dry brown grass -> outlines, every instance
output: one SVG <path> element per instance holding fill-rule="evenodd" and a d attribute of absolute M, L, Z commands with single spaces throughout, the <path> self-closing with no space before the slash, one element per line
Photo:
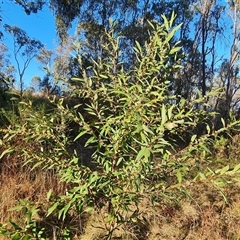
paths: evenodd
<path fill-rule="evenodd" d="M 48 202 L 46 198 L 48 190 L 53 189 L 56 194 L 60 194 L 64 192 L 66 188 L 65 184 L 59 182 L 59 180 L 54 172 L 49 170 L 35 170 L 31 171 L 31 167 L 27 166 L 23 167 L 23 162 L 15 155 L 7 157 L 3 158 L 0 164 L 1 173 L 0 178 L 0 206 L 1 204 L 0 213 L 0 223 L 6 223 L 10 216 L 16 223 L 21 223 L 23 217 L 21 212 L 15 211 L 11 211 L 11 207 L 12 208 L 19 204 L 19 199 L 22 199 L 35 202 L 36 206 L 43 205 Z"/>
<path fill-rule="evenodd" d="M 211 185 L 207 183 L 200 183 L 190 186 L 188 190 L 193 198 L 183 197 L 179 198 L 179 202 L 170 204 L 164 201 L 153 206 L 148 198 L 143 199 L 139 207 L 141 213 L 137 221 L 123 225 L 114 234 L 113 239 L 134 240 L 179 240 L 183 239 L 188 240 L 235 240 L 240 239 L 240 200 L 240 184 L 236 183 L 227 186 L 224 190 L 228 201 L 226 202 L 220 192 Z M 33 201 L 43 206 L 42 213 L 38 217 L 39 222 L 47 228 L 49 238 L 54 240 L 54 229 L 64 227 L 64 224 L 70 225 L 75 237 L 72 239 L 93 240 L 98 240 L 103 239 L 104 231 L 97 227 L 103 226 L 100 216 L 95 213 L 79 216 L 72 214 L 66 222 L 58 222 L 57 218 L 46 218 L 44 215 L 49 204 L 46 199 L 47 192 L 51 189 L 57 194 L 63 194 L 66 188 L 66 184 L 60 183 L 54 171 L 44 170 L 39 170 L 30 171 L 30 167 L 22 167 L 22 163 L 18 156 L 13 155 L 3 159 L 0 164 L 1 169 L 0 182 L 0 222 L 3 223 L 10 217 L 21 224 L 22 218 L 21 212 L 8 211 L 17 204 L 19 199 L 24 199 Z M 239 162 L 238 155 L 233 153 L 239 153 L 239 136 L 232 139 L 232 151 L 227 155 L 221 148 L 221 158 L 225 157 L 229 163 L 235 164 Z M 7 239 L 1 236 L 0 239 Z"/>

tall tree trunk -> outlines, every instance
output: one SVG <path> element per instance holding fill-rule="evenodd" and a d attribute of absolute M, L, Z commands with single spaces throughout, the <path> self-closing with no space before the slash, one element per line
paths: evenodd
<path fill-rule="evenodd" d="M 202 92 L 202 96 L 205 96 L 206 94 L 206 55 L 205 51 L 206 35 L 205 33 L 206 29 L 205 31 L 206 25 L 206 17 L 205 12 L 202 17 L 202 22 L 201 27 L 202 27 L 201 31 L 202 29 L 202 51 L 201 49 L 202 53 L 202 77 L 201 82 Z"/>

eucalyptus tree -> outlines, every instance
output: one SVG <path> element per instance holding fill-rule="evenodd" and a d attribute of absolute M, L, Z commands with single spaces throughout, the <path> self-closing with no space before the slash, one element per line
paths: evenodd
<path fill-rule="evenodd" d="M 225 4 L 220 1 L 216 0 L 212 1 L 202 0 L 198 0 L 193 4 L 193 8 L 195 13 L 194 24 L 195 29 L 194 36 L 194 48 L 200 52 L 201 56 L 201 65 L 199 71 L 200 75 L 199 82 L 199 88 L 203 96 L 207 93 L 208 89 L 211 85 L 213 79 L 216 72 L 216 63 L 222 57 L 217 55 L 217 41 L 220 39 L 224 29 L 221 21 L 225 13 Z"/>
<path fill-rule="evenodd" d="M 55 17 L 58 33 L 63 42 L 65 43 L 67 38 L 67 30 L 71 27 L 74 20 L 77 25 L 77 38 L 82 39 L 81 44 L 84 45 L 84 50 L 87 55 L 87 59 L 92 58 L 96 60 L 99 58 L 106 57 L 104 48 L 105 40 L 107 37 L 106 30 L 111 29 L 111 24 L 115 24 L 115 35 L 121 35 L 122 37 L 119 41 L 119 46 L 121 53 L 121 61 L 123 61 L 125 68 L 132 68 L 136 61 L 132 50 L 136 45 L 136 40 L 142 47 L 147 39 L 148 41 L 149 33 L 152 31 L 151 24 L 157 25 L 162 23 L 162 19 L 161 15 L 165 14 L 168 19 L 174 10 L 177 16 L 171 27 L 173 27 L 183 22 L 179 36 L 171 40 L 172 44 L 180 38 L 185 40 L 188 36 L 190 23 L 193 18 L 193 12 L 190 7 L 194 0 L 189 1 L 183 0 L 179 0 L 175 1 L 171 0 L 166 1 L 148 0 L 134 0 L 116 1 L 102 0 L 98 1 L 94 0 L 86 1 L 79 1 L 71 0 L 67 2 L 63 1 L 53 0 L 49 3 Z M 77 59 L 72 58 L 73 67 Z M 108 20 L 112 18 L 112 23 Z"/>
<path fill-rule="evenodd" d="M 31 80 L 31 87 L 34 92 L 39 92 L 41 88 L 40 86 L 41 84 L 41 77 L 39 76 L 34 76 Z"/>
<path fill-rule="evenodd" d="M 56 50 L 56 51 L 49 50 L 45 48 L 43 48 L 38 52 L 40 53 L 36 56 L 36 60 L 39 62 L 42 69 L 45 73 L 45 76 L 41 79 L 40 77 L 40 89 L 44 94 L 44 95 L 48 96 L 52 94 L 60 94 L 61 90 L 60 84 L 61 86 L 63 82 L 66 82 L 69 78 L 68 74 L 69 70 L 69 52 L 68 50 L 66 54 L 64 51 L 64 47 L 67 49 L 66 45 L 60 45 Z"/>
<path fill-rule="evenodd" d="M 16 26 L 12 26 L 5 24 L 4 27 L 7 32 L 13 36 L 13 54 L 17 67 L 17 72 L 19 76 L 20 92 L 21 96 L 23 92 L 24 82 L 24 75 L 26 71 L 26 70 L 29 66 L 30 62 L 36 57 L 38 52 L 44 45 L 38 40 L 30 38 L 25 31 Z"/>
<path fill-rule="evenodd" d="M 240 23 L 240 1 L 228 1 L 228 14 L 230 18 L 230 24 L 232 32 L 230 40 L 231 41 L 229 51 L 229 58 L 224 59 L 219 69 L 219 77 L 223 91 L 222 96 L 220 96 L 216 105 L 216 110 L 218 110 L 223 118 L 224 118 L 226 122 L 229 120 L 229 110 L 233 109 L 237 110 L 239 103 L 240 99 L 239 95 L 240 85 L 239 64 L 240 52 L 240 39 L 239 41 L 240 29 L 239 25 Z"/>
<path fill-rule="evenodd" d="M 0 90 L 5 90 L 9 88 L 13 87 L 14 81 L 15 68 L 14 67 L 10 62 L 10 55 L 6 52 L 8 52 L 8 50 L 7 46 L 2 43 L 0 43 Z"/>
<path fill-rule="evenodd" d="M 234 95 L 239 91 L 240 87 L 239 71 L 240 45 L 240 41 L 239 37 L 240 33 L 240 26 L 239 28 L 240 20 L 240 1 L 236 0 L 237 1 L 230 1 L 229 4 L 230 16 L 232 20 L 233 25 L 232 30 L 233 28 L 233 34 L 232 32 L 233 38 L 232 43 L 230 51 L 229 67 L 227 79 L 226 90 L 226 101 L 228 110 L 230 110 L 231 106 L 231 104 L 238 104 L 236 103 L 240 100 L 235 98 L 235 101 L 233 102 Z"/>
<path fill-rule="evenodd" d="M 150 23 L 156 25 L 162 23 L 161 15 L 164 14 L 168 19 L 174 10 L 176 17 L 173 26 L 183 23 L 181 28 L 175 38 L 171 40 L 171 45 L 180 39 L 182 48 L 185 58 L 181 58 L 181 63 L 184 69 L 179 72 L 171 76 L 172 87 L 179 94 L 189 97 L 196 88 L 200 89 L 203 96 L 207 92 L 215 73 L 217 59 L 216 50 L 216 44 L 218 37 L 222 30 L 220 22 L 225 6 L 220 0 L 209 1 L 203 0 L 126 0 L 122 1 L 118 0 L 114 1 L 106 0 L 67 0 L 69 1 L 49 0 L 49 6 L 55 17 L 57 31 L 63 46 L 69 40 L 68 31 L 73 25 L 77 25 L 77 38 L 81 39 L 81 44 L 84 45 L 84 49 L 86 56 L 86 60 L 93 58 L 96 62 L 98 58 L 105 57 L 107 53 L 104 49 L 104 44 L 106 44 L 106 31 L 111 28 L 109 20 L 111 18 L 116 23 L 115 30 L 115 35 L 120 35 L 124 37 L 119 41 L 119 48 L 122 53 L 122 60 L 125 68 L 132 68 L 136 61 L 135 57 L 132 50 L 136 45 L 136 40 L 142 47 L 148 38 L 148 34 L 151 30 Z M 77 58 L 69 57 L 69 74 L 75 76 L 81 74 L 81 70 L 77 65 Z M 39 0 L 35 0 L 33 6 L 38 9 L 42 8 L 43 2 Z M 24 7 L 26 4 L 19 0 L 18 3 Z M 26 0 L 27 6 L 31 6 L 31 1 Z"/>
<path fill-rule="evenodd" d="M 30 0 L 16 0 L 15 3 L 18 4 L 23 7 L 24 10 L 27 15 L 30 15 L 32 13 L 37 13 L 40 9 L 41 11 L 43 7 L 46 3 L 46 1 L 38 0 L 28 1 Z"/>
<path fill-rule="evenodd" d="M 39 51 L 39 53 L 36 58 L 36 59 L 40 64 L 41 69 L 45 72 L 45 77 L 41 81 L 41 86 L 44 91 L 47 95 L 58 92 L 59 94 L 60 88 L 66 87 L 71 77 L 74 77 L 73 70 L 72 59 L 71 54 L 72 44 L 71 40 L 74 40 L 69 37 L 67 42 L 65 39 L 65 43 L 58 46 L 54 51 L 43 48 Z"/>

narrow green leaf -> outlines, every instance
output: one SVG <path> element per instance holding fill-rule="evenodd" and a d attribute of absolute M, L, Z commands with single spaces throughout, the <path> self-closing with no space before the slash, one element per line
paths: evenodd
<path fill-rule="evenodd" d="M 238 164 L 234 167 L 233 172 L 237 172 L 240 168 L 240 163 Z"/>
<path fill-rule="evenodd" d="M 20 240 L 21 238 L 20 233 L 15 233 L 12 238 L 12 240 Z"/>
<path fill-rule="evenodd" d="M 100 77 L 104 79 L 109 79 L 109 77 L 105 75 L 101 74 L 99 74 Z"/>
<path fill-rule="evenodd" d="M 162 17 L 164 21 L 164 25 L 167 31 L 169 30 L 169 22 L 166 17 L 165 15 L 161 15 L 161 17 Z"/>
<path fill-rule="evenodd" d="M 226 166 L 220 170 L 220 174 L 222 174 L 226 173 L 229 169 L 229 165 Z"/>
<path fill-rule="evenodd" d="M 175 12 L 174 14 L 174 10 L 171 15 L 171 17 L 169 21 L 169 22 L 170 27 L 172 27 L 175 19 L 176 17 Z"/>
<path fill-rule="evenodd" d="M 20 239 L 23 240 L 28 240 L 32 239 L 31 236 L 27 235 L 22 238 Z"/>
<path fill-rule="evenodd" d="M 172 31 L 167 35 L 167 38 L 165 40 L 168 44 L 173 37 L 175 33 L 176 32 Z"/>
<path fill-rule="evenodd" d="M 58 216 L 59 219 L 62 218 L 62 220 L 65 220 L 67 214 L 72 205 L 72 204 L 75 200 L 75 198 L 72 198 L 74 199 L 70 199 L 72 200 L 66 204 L 68 205 L 65 205 L 60 211 L 59 209 Z"/>
<path fill-rule="evenodd" d="M 194 142 L 197 136 L 195 133 L 191 138 L 191 142 Z"/>
<path fill-rule="evenodd" d="M 180 52 L 178 51 L 182 48 L 180 47 L 174 47 L 176 48 L 172 48 L 169 53 L 171 55 L 177 52 Z"/>
<path fill-rule="evenodd" d="M 161 124 L 163 126 L 165 124 L 167 120 L 166 109 L 165 105 L 164 104 L 162 105 L 161 114 L 162 119 Z"/>
<path fill-rule="evenodd" d="M 198 174 L 200 178 L 200 180 L 206 179 L 206 177 L 203 173 L 199 172 Z"/>
<path fill-rule="evenodd" d="M 93 172 L 90 176 L 88 184 L 90 187 L 91 184 L 96 182 L 96 181 L 99 177 L 97 172 L 95 172 L 97 171 Z"/>
<path fill-rule="evenodd" d="M 146 132 L 151 133 L 149 134 L 154 134 L 147 126 L 143 124 L 142 127 L 142 129 Z"/>
<path fill-rule="evenodd" d="M 10 211 L 18 211 L 22 210 L 23 206 L 21 204 L 20 202 L 20 205 L 15 206 L 7 210 Z"/>
<path fill-rule="evenodd" d="M 47 199 L 49 202 L 51 195 L 52 197 L 52 191 L 53 193 L 52 189 L 50 189 L 47 194 Z"/>
<path fill-rule="evenodd" d="M 209 148 L 206 148 L 208 147 L 203 144 L 199 144 L 200 147 L 208 153 L 212 153 L 211 152 Z"/>
<path fill-rule="evenodd" d="M 75 141 L 87 133 L 87 131 L 82 131 L 75 137 L 74 141 Z"/>
<path fill-rule="evenodd" d="M 137 48 L 139 51 L 140 54 L 142 51 L 142 49 L 139 42 L 137 41 L 135 41 Z"/>
<path fill-rule="evenodd" d="M 210 134 L 211 131 L 209 125 L 206 125 L 207 134 Z"/>
<path fill-rule="evenodd" d="M 59 205 L 59 202 L 55 202 L 48 210 L 47 214 L 46 218 L 47 217 L 53 213 L 53 211 L 55 211 Z"/>
<path fill-rule="evenodd" d="M 93 136 L 91 137 L 86 141 L 85 146 L 86 147 L 90 145 L 92 143 L 96 143 L 97 142 L 95 137 Z"/>
<path fill-rule="evenodd" d="M 223 125 L 223 128 L 227 127 L 226 126 L 225 121 L 222 117 L 221 120 L 221 121 Z"/>
<path fill-rule="evenodd" d="M 180 184 L 182 183 L 182 175 L 180 170 L 178 170 L 176 174 L 179 185 Z"/>
<path fill-rule="evenodd" d="M 35 164 L 34 165 L 31 169 L 32 170 L 33 170 L 39 166 L 43 163 L 43 161 L 39 161 Z"/>
<path fill-rule="evenodd" d="M 11 218 L 10 217 L 9 221 L 12 226 L 13 226 L 14 230 L 19 231 L 23 230 L 22 229 L 21 227 L 14 222 L 13 222 Z"/>
<path fill-rule="evenodd" d="M 14 152 L 14 149 L 8 149 L 4 150 L 1 154 L 0 157 L 1 160 L 4 156 L 4 155 Z"/>
<path fill-rule="evenodd" d="M 138 152 L 137 158 L 136 156 L 136 161 L 139 161 L 141 158 L 142 160 L 142 158 L 144 155 L 144 150 L 145 152 L 144 148 L 140 148 L 142 149 Z"/>
<path fill-rule="evenodd" d="M 168 120 L 171 120 L 172 116 L 172 112 L 175 106 L 173 104 L 168 110 Z"/>
<path fill-rule="evenodd" d="M 116 166 L 119 166 L 121 162 L 122 163 L 124 159 L 123 157 L 119 157 L 117 161 Z"/>

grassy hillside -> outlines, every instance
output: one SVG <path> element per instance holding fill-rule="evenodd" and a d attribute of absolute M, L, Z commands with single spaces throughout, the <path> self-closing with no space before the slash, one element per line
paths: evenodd
<path fill-rule="evenodd" d="M 240 239 L 240 231 L 237 227 L 240 223 L 240 203 L 239 184 L 240 176 L 236 174 L 226 174 L 225 181 L 235 179 L 234 183 L 224 184 L 214 184 L 215 175 L 206 180 L 202 178 L 194 180 L 190 177 L 186 178 L 182 186 L 177 186 L 178 182 L 170 168 L 164 180 L 167 184 L 166 191 L 156 189 L 155 195 L 157 199 L 153 200 L 145 194 L 139 200 L 136 217 L 129 216 L 128 222 L 128 210 L 124 214 L 125 221 L 115 229 L 112 239 L 141 239 L 145 240 L 170 239 Z M 73 183 L 61 182 L 56 169 L 45 169 L 41 167 L 37 167 L 32 170 L 33 164 L 24 165 L 25 161 L 24 155 L 20 156 L 18 151 L 11 151 L 9 155 L 4 155 L 0 164 L 1 173 L 0 178 L 0 222 L 3 224 L 8 222 L 7 229 L 22 233 L 32 232 L 35 228 L 39 231 L 44 229 L 42 239 L 60 239 L 81 239 L 85 240 L 102 239 L 105 235 L 106 222 L 103 217 L 107 210 L 107 206 L 99 209 L 99 211 L 82 211 L 81 213 L 70 210 L 65 219 L 58 218 L 57 212 L 47 216 L 50 207 L 59 196 L 67 194 L 68 189 L 71 189 Z M 220 169 L 229 164 L 229 169 L 239 164 L 240 135 L 236 132 L 230 137 L 218 137 L 211 144 L 210 151 L 197 151 L 193 154 L 189 155 L 192 146 L 179 147 L 177 151 L 172 151 L 169 161 L 178 162 L 179 158 L 192 164 L 199 164 L 198 168 L 205 169 L 206 173 L 210 169 Z M 20 136 L 10 142 L 13 148 L 29 147 L 40 152 L 35 155 L 41 155 L 41 150 L 32 146 L 32 141 L 28 147 L 25 142 Z M 49 104 L 43 108 L 44 100 L 36 98 L 33 102 L 37 103 L 33 109 L 44 109 L 45 114 L 54 106 Z M 104 197 L 98 196 L 98 204 L 104 201 Z M 22 230 L 13 230 L 16 223 Z M 129 201 L 129 208 L 137 207 Z M 0 239 L 10 239 L 2 235 Z M 3 153 L 4 149 L 2 145 L 0 153 Z M 191 174 L 197 174 L 196 168 Z M 50 198 L 49 191 L 54 193 Z M 4 233 L 4 225 L 2 225 L 2 233 Z M 9 217 L 13 223 L 9 223 Z M 156 164 L 159 159 L 155 158 Z"/>

